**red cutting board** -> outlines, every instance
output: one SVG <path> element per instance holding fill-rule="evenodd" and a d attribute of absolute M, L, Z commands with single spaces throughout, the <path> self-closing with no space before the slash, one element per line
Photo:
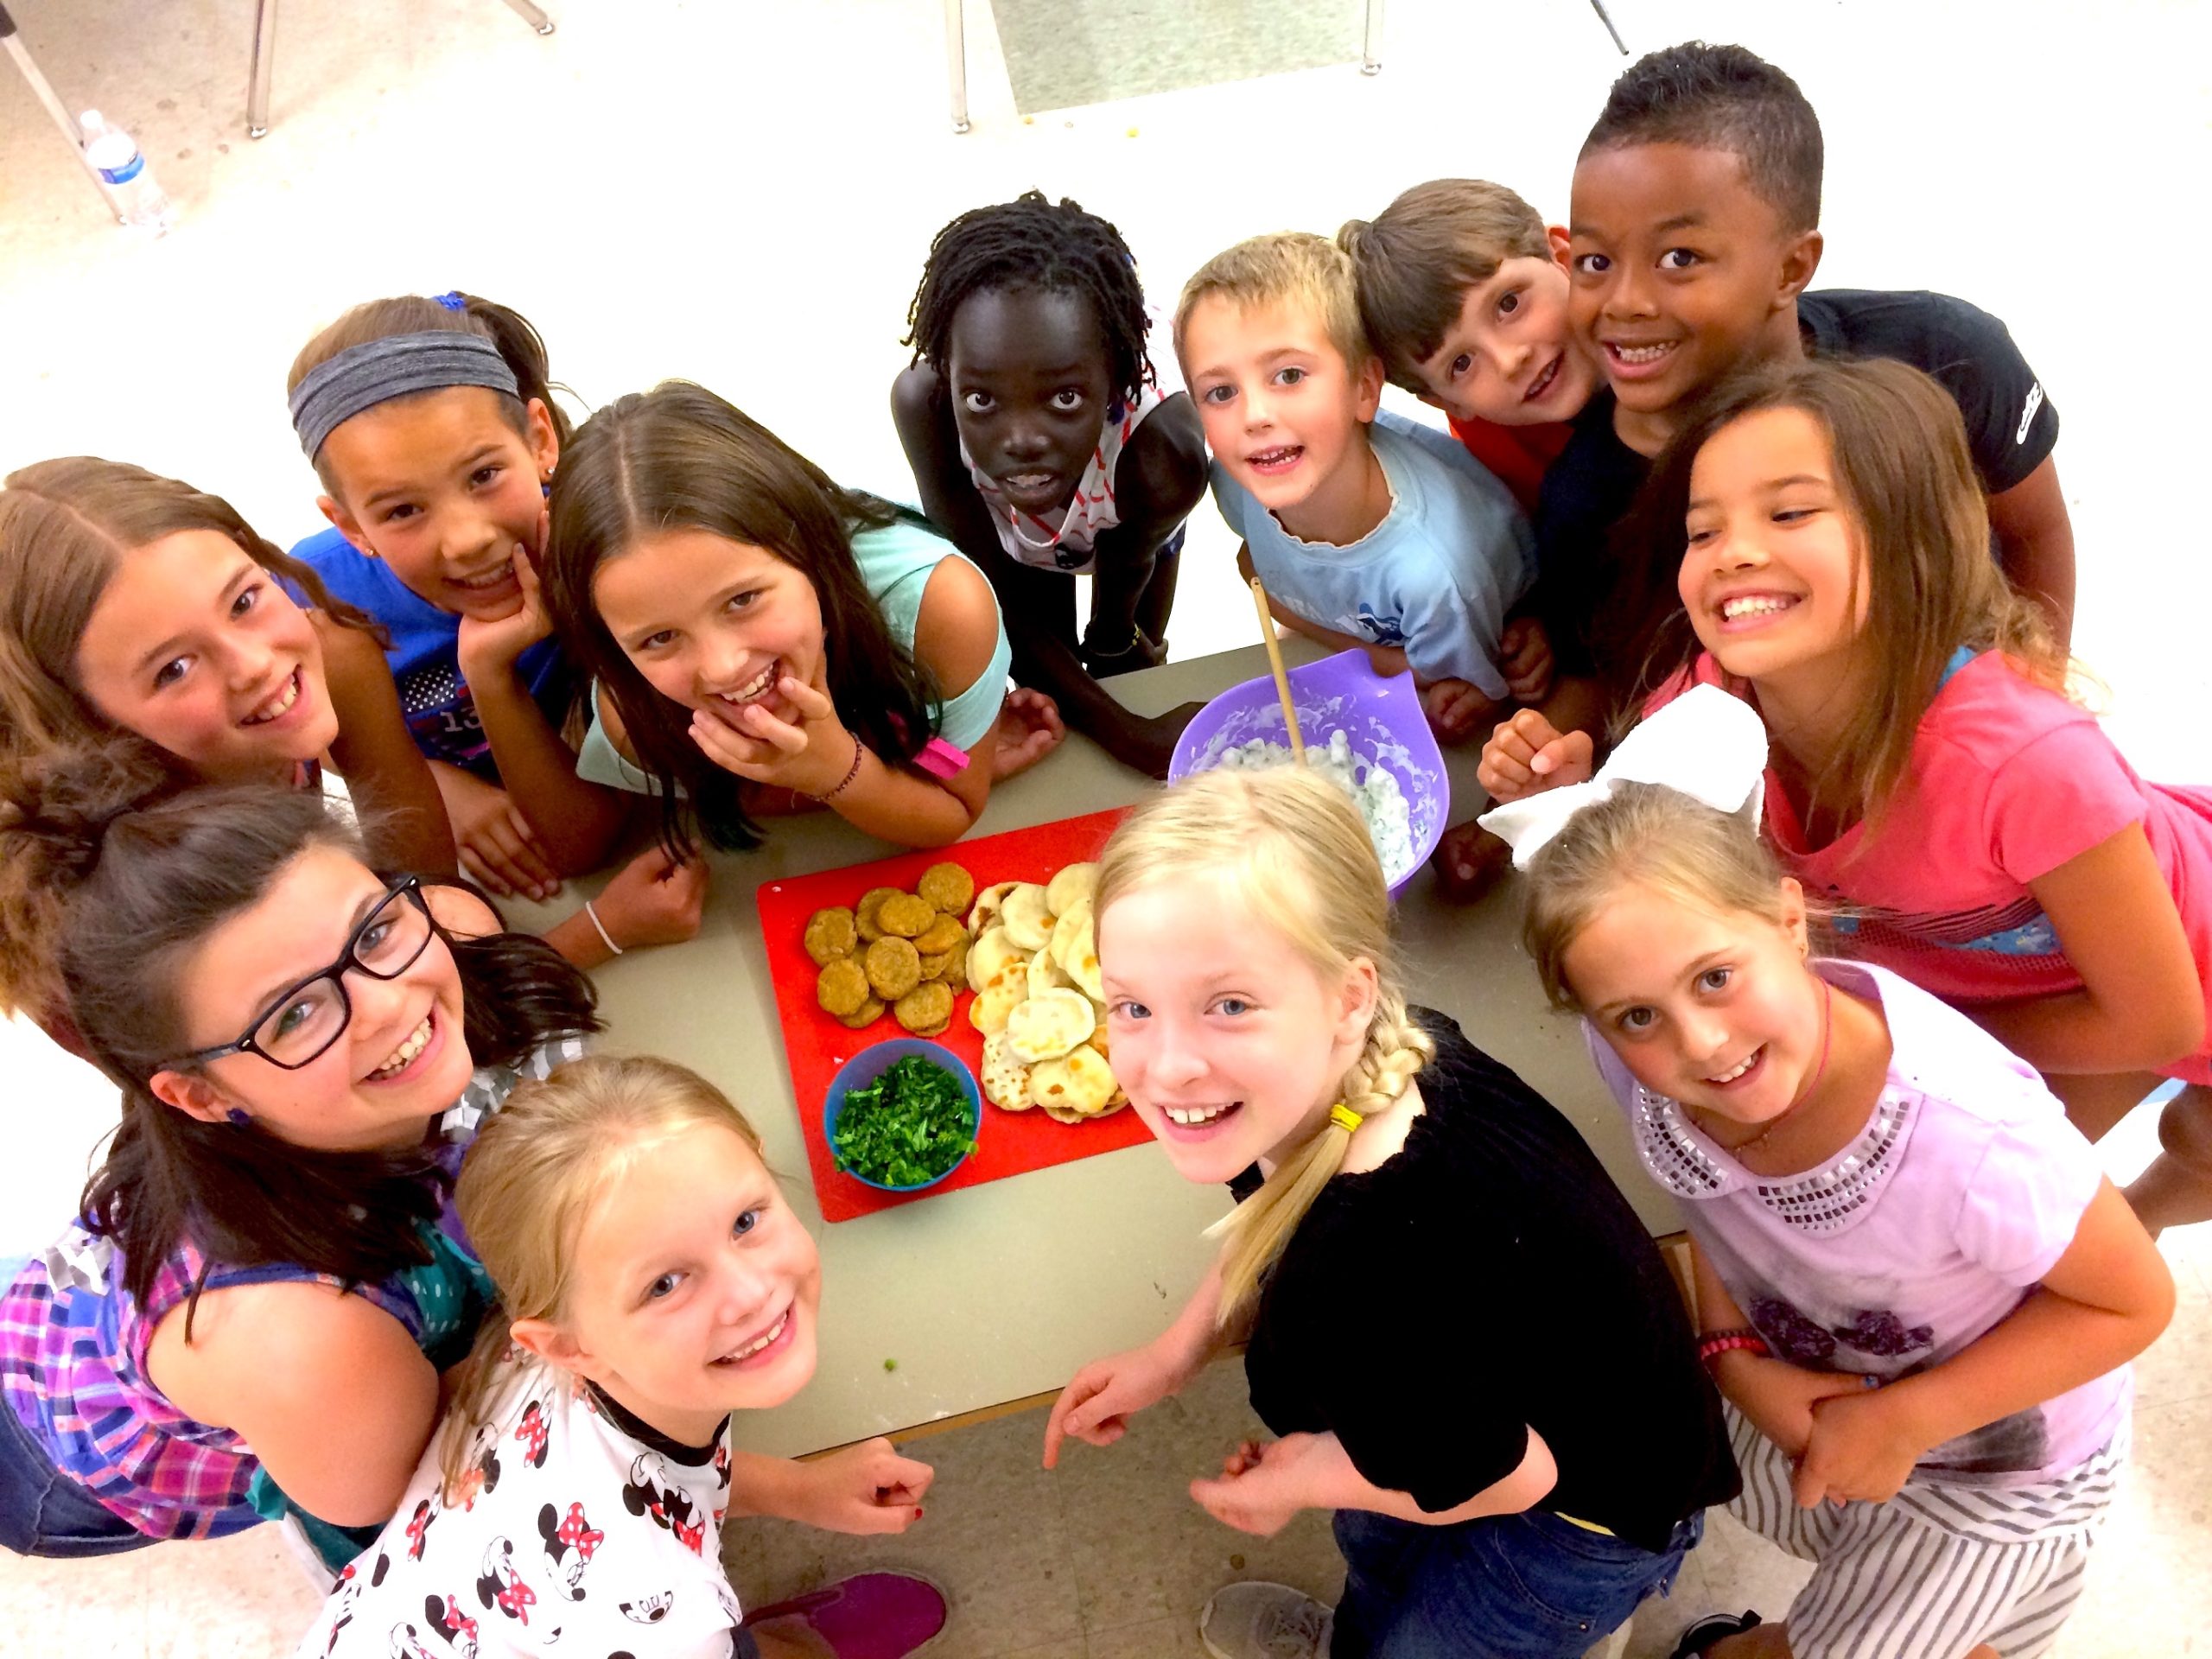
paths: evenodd
<path fill-rule="evenodd" d="M 835 1074 L 846 1060 L 874 1043 L 909 1034 L 887 1014 L 868 1028 L 850 1031 L 820 1008 L 814 991 L 819 970 L 803 948 L 805 922 L 819 908 L 853 906 L 870 887 L 892 887 L 908 891 L 931 864 L 951 861 L 969 871 L 978 890 L 1003 880 L 1044 882 L 1066 865 L 1096 858 L 1125 810 L 1117 809 L 826 872 L 762 884 L 756 895 L 792 1084 L 819 1207 L 827 1222 L 850 1219 L 955 1190 L 1144 1142 L 1149 1135 L 1132 1109 L 1087 1123 L 1062 1124 L 1039 1110 L 1007 1112 L 984 1100 L 977 1149 L 951 1176 L 925 1191 L 903 1196 L 871 1187 L 836 1169 L 823 1133 L 823 1103 Z M 932 1039 L 953 1052 L 975 1072 L 980 1068 L 982 1039 L 966 1016 L 974 995 L 963 987 L 957 993 L 950 1028 Z"/>

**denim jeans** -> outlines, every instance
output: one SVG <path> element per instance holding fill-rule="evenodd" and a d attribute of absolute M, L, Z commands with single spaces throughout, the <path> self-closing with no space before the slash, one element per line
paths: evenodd
<path fill-rule="evenodd" d="M 57 1468 L 4 1401 L 0 1401 L 0 1547 L 21 1554 L 64 1558 L 110 1554 L 156 1542 L 98 1501 L 77 1481 Z"/>
<path fill-rule="evenodd" d="M 1334 1516 L 1335 1537 L 1349 1567 L 1345 1589 L 1336 1611 L 1331 1659 L 1577 1659 L 1629 1618 L 1649 1593 L 1669 1590 L 1683 1559 L 1702 1535 L 1702 1513 L 1677 1524 L 1667 1551 L 1657 1554 L 1536 1510 L 1443 1526 L 1420 1525 L 1364 1511 L 1339 1510 Z"/>

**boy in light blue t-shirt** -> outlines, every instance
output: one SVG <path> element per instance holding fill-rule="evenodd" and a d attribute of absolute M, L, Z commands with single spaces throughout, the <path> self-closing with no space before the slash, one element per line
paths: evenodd
<path fill-rule="evenodd" d="M 1245 541 L 1239 568 L 1262 581 L 1278 621 L 1327 645 L 1366 648 L 1380 672 L 1414 671 L 1433 728 L 1446 741 L 1485 733 L 1516 703 L 1541 697 L 1549 682 L 1549 648 L 1534 621 L 1508 617 L 1535 577 L 1534 537 L 1507 488 L 1449 435 L 1377 410 L 1384 372 L 1361 326 L 1351 261 L 1332 242 L 1304 232 L 1254 238 L 1216 257 L 1186 283 L 1176 315 L 1175 346 L 1214 456 L 1212 487 L 1222 515 Z"/>

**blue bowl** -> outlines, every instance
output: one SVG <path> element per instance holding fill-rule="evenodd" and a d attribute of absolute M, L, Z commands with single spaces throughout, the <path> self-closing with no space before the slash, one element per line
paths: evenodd
<path fill-rule="evenodd" d="M 1449 818 L 1450 792 L 1443 755 L 1427 723 L 1410 672 L 1387 678 L 1376 673 L 1364 651 L 1349 651 L 1289 669 L 1287 676 L 1304 741 L 1310 747 L 1323 747 L 1335 730 L 1344 730 L 1355 756 L 1394 773 L 1409 811 L 1414 856 L 1411 865 L 1388 887 L 1395 899 L 1433 855 Z M 1288 734 L 1272 675 L 1263 675 L 1222 692 L 1199 710 L 1185 728 L 1171 759 L 1168 778 L 1171 784 L 1216 766 L 1224 750 L 1257 737 L 1285 744 Z"/>
<path fill-rule="evenodd" d="M 870 1086 L 900 1059 L 917 1056 L 943 1068 L 957 1080 L 965 1096 L 969 1116 L 969 1140 L 974 1142 L 980 1132 L 981 1097 L 976 1079 L 965 1063 L 948 1048 L 923 1039 L 906 1037 L 880 1041 L 861 1051 L 844 1064 L 836 1074 L 825 1095 L 823 1107 L 824 1143 L 836 1162 L 835 1135 L 838 1119 L 849 1090 Z M 841 1173 L 877 1190 L 902 1193 L 919 1192 L 941 1182 L 962 1166 L 973 1154 L 972 1149 L 939 1175 L 926 1182 L 904 1186 L 876 1181 L 839 1166 Z"/>

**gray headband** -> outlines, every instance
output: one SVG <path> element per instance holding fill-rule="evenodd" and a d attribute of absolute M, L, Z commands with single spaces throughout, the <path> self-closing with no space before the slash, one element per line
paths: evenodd
<path fill-rule="evenodd" d="M 390 336 L 344 350 L 308 373 L 289 395 L 290 413 L 303 450 L 312 461 L 330 434 L 339 425 L 364 410 L 398 397 L 449 387 L 480 386 L 520 398 L 520 388 L 514 372 L 489 340 L 469 332 L 435 331 Z"/>

